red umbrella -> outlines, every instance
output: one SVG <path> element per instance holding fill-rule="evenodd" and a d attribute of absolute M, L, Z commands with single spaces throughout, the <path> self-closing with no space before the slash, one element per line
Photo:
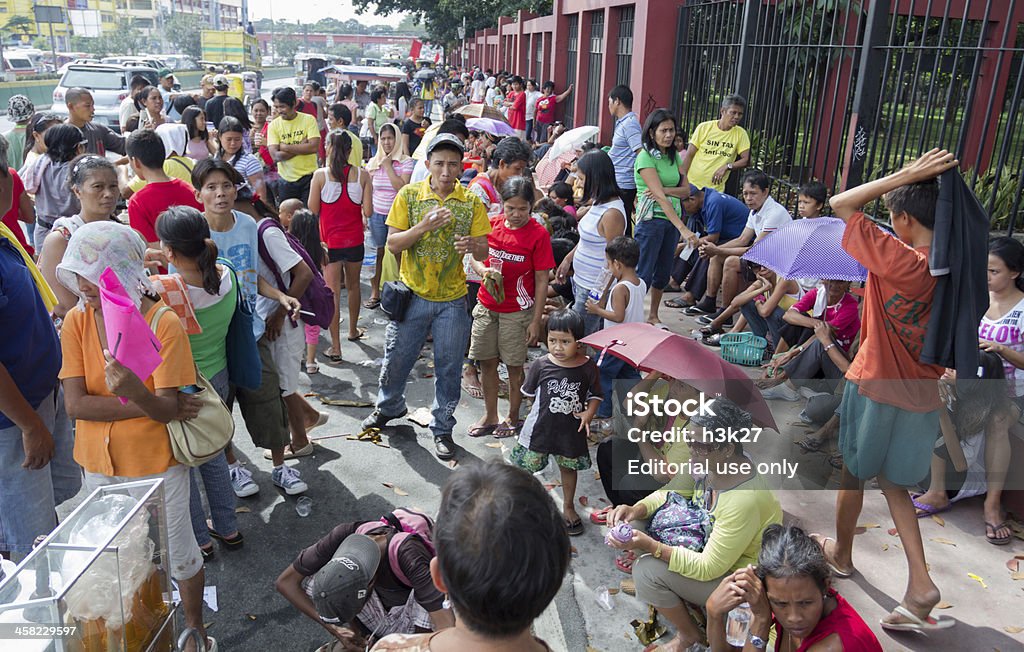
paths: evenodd
<path fill-rule="evenodd" d="M 778 431 L 776 423 L 767 403 L 753 382 L 741 368 L 724 360 L 717 354 L 693 340 L 645 323 L 627 323 L 602 330 L 583 338 L 582 342 L 624 360 L 642 371 L 657 371 L 668 377 L 684 382 L 709 395 L 724 395 L 751 414 L 755 424 Z"/>

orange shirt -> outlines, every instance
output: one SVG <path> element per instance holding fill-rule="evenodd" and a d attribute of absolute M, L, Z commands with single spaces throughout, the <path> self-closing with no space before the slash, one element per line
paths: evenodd
<path fill-rule="evenodd" d="M 843 248 L 869 270 L 864 297 L 860 348 L 845 377 L 858 384 L 860 394 L 877 402 L 895 406 L 913 412 L 928 412 L 941 407 L 936 380 L 943 374 L 943 367 L 919 362 L 931 309 L 936 280 L 930 274 L 928 262 L 929 247 L 915 249 L 879 228 L 860 212 L 848 220 L 842 243 Z"/>
<path fill-rule="evenodd" d="M 172 454 L 166 426 L 145 416 L 110 422 L 100 422 L 77 419 L 74 458 L 85 471 L 111 476 L 138 477 L 161 473 L 177 463 Z M 76 307 L 66 315 L 61 334 L 63 364 L 60 379 L 84 377 L 88 394 L 95 396 L 115 396 L 108 390 L 105 380 L 105 362 L 93 309 L 87 306 L 84 311 Z M 156 334 L 161 344 L 162 363 L 144 383 L 150 391 L 184 386 L 196 383 L 195 369 L 188 338 L 177 315 L 172 310 L 164 312 L 157 325 Z M 146 322 L 150 323 L 155 311 L 165 304 L 158 302 L 145 315 Z"/>

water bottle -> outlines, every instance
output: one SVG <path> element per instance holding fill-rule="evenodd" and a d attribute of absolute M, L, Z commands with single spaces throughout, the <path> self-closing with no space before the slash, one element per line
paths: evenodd
<path fill-rule="evenodd" d="M 377 249 L 373 246 L 366 247 L 361 269 L 361 276 L 364 280 L 368 279 L 372 279 L 374 274 L 377 260 Z"/>
<path fill-rule="evenodd" d="M 751 624 L 752 612 L 748 603 L 744 602 L 733 609 L 729 612 L 726 627 L 726 639 L 729 644 L 733 646 L 740 647 L 744 646 L 747 640 Z"/>
<path fill-rule="evenodd" d="M 612 277 L 611 272 L 606 266 L 602 270 L 598 278 L 598 280 L 594 288 L 590 289 L 588 297 L 596 302 L 600 301 L 603 293 Z"/>

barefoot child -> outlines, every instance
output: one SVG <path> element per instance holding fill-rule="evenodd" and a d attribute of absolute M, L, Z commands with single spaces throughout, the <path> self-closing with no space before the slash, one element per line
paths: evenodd
<path fill-rule="evenodd" d="M 320 237 L 320 231 L 319 218 L 306 208 L 294 211 L 290 221 L 289 232 L 298 239 L 309 255 L 312 260 L 323 273 L 325 254 L 325 249 Z M 314 324 L 304 324 L 306 351 L 305 371 L 309 375 L 318 373 L 319 368 L 316 359 L 317 344 L 319 339 L 320 327 Z M 293 201 L 299 201 L 291 198 L 285 203 Z"/>
<path fill-rule="evenodd" d="M 579 313 L 564 309 L 550 315 L 547 326 L 548 355 L 531 364 L 522 389 L 523 395 L 535 399 L 517 443 L 510 456 L 512 462 L 532 473 L 539 472 L 547 466 L 549 455 L 554 455 L 560 472 L 563 491 L 563 516 L 570 537 L 583 534 L 583 522 L 574 508 L 577 472 L 591 467 L 587 438 L 590 423 L 602 399 L 599 371 L 594 361 L 580 351 L 578 340 L 584 336 L 584 322 Z"/>

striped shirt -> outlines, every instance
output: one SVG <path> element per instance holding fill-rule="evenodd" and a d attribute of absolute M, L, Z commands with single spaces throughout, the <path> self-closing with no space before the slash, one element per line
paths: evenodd
<path fill-rule="evenodd" d="M 387 216 L 393 203 L 398 191 L 394 189 L 387 172 L 383 165 L 372 172 L 372 184 L 373 192 L 372 196 L 373 212 Z M 400 162 L 394 163 L 395 173 L 400 176 L 412 173 L 417 161 L 411 158 L 407 158 Z"/>
<path fill-rule="evenodd" d="M 630 112 L 615 121 L 612 143 L 609 153 L 615 169 L 616 181 L 621 189 L 636 189 L 636 184 L 634 178 L 634 166 L 637 152 L 642 146 L 642 129 L 636 113 Z"/>
<path fill-rule="evenodd" d="M 605 250 L 608 242 L 598 229 L 599 224 L 605 212 L 610 209 L 615 209 L 625 215 L 625 208 L 621 199 L 616 198 L 608 202 L 592 206 L 579 222 L 578 228 L 580 239 L 575 251 L 573 259 L 574 280 L 577 285 L 590 289 L 595 289 L 602 271 L 606 264 Z M 625 235 L 623 226 L 623 233 L 618 235 Z"/>

